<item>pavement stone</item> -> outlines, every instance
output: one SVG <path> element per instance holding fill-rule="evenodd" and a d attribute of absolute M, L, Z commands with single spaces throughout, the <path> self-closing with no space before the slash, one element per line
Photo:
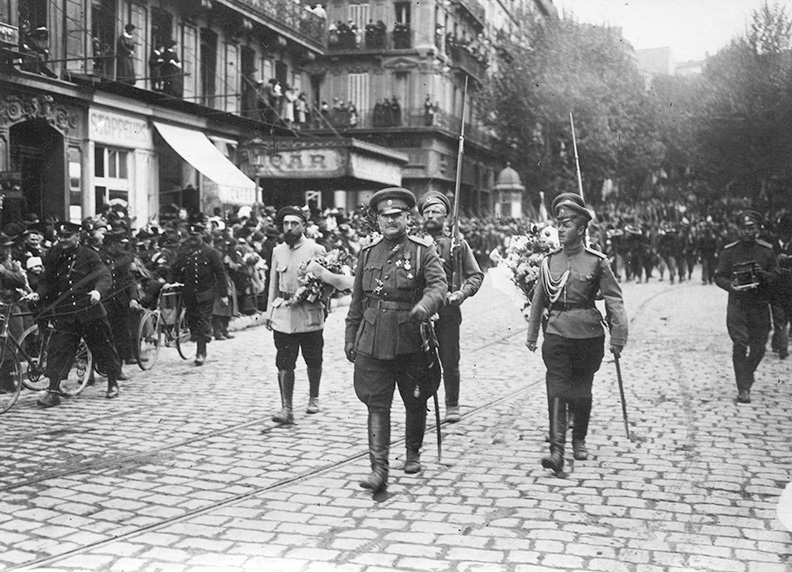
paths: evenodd
<path fill-rule="evenodd" d="M 352 369 L 342 352 L 344 299 L 327 320 L 320 415 L 304 415 L 308 388 L 304 367 L 297 368 L 295 426 L 280 429 L 269 418 L 279 407 L 271 334 L 261 326 L 260 314 L 233 320 L 234 340 L 210 343 L 207 364 L 198 369 L 166 349 L 150 373 L 128 368 L 120 399 L 105 401 L 100 383 L 54 409 L 38 410 L 33 393 L 23 393 L 19 403 L 2 418 L 4 471 L 0 473 L 0 570 L 279 571 L 283 570 L 372 572 L 400 570 L 499 571 L 596 570 L 640 572 L 707 571 L 792 572 L 792 537 L 775 518 L 775 504 L 790 475 L 792 452 L 788 427 L 792 405 L 788 363 L 769 352 L 759 369 L 751 406 L 737 406 L 725 322 L 725 293 L 712 286 L 655 282 L 623 285 L 631 326 L 631 340 L 621 360 L 633 439 L 625 436 L 612 359 L 607 356 L 596 378 L 587 462 L 569 460 L 567 478 L 557 479 L 540 467 L 547 422 L 543 362 L 524 348 L 525 323 L 518 311 L 486 281 L 482 291 L 463 306 L 461 423 L 443 426 L 443 459 L 437 462 L 432 426 L 426 433 L 422 474 L 403 475 L 403 417 L 397 397 L 394 404 L 389 492 L 377 499 L 357 487 L 358 476 L 368 473 L 364 410 L 351 387 Z"/>

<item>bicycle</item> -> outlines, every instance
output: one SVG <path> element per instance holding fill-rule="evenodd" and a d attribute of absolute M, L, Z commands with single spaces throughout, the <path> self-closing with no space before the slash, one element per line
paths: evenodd
<path fill-rule="evenodd" d="M 54 328 L 50 322 L 40 322 L 47 325 L 41 333 L 38 323 L 27 328 L 17 340 L 9 329 L 10 318 L 31 315 L 31 313 L 12 313 L 12 304 L 0 304 L 2 311 L 2 324 L 0 328 L 0 383 L 3 388 L 0 392 L 0 414 L 5 413 L 15 404 L 23 387 L 33 391 L 47 390 L 50 381 L 45 377 L 49 344 Z M 62 378 L 59 387 L 60 394 L 71 397 L 78 395 L 86 388 L 93 363 L 92 355 L 84 340 L 81 340 L 69 370 Z"/>
<path fill-rule="evenodd" d="M 137 342 L 137 361 L 140 368 L 145 371 L 153 368 L 157 361 L 160 350 L 164 343 L 165 347 L 176 347 L 178 352 L 182 359 L 187 360 L 192 359 L 196 352 L 196 344 L 191 342 L 191 337 L 186 318 L 186 311 L 181 302 L 181 294 L 180 289 L 183 285 L 179 283 L 173 283 L 163 287 L 158 297 L 156 310 L 145 310 L 138 329 Z"/>

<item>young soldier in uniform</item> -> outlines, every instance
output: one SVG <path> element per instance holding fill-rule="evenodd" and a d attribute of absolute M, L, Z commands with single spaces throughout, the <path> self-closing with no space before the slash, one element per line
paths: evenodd
<path fill-rule="evenodd" d="M 459 339 L 462 316 L 460 307 L 464 300 L 476 294 L 481 286 L 484 276 L 467 242 L 463 238 L 458 245 L 452 244 L 453 238 L 445 234 L 444 222 L 451 210 L 451 202 L 444 194 L 432 190 L 418 200 L 418 210 L 423 219 L 424 230 L 431 236 L 442 262 L 449 289 L 444 306 L 439 311 L 439 319 L 435 323 L 435 330 L 438 342 L 439 357 L 442 365 L 445 392 L 446 422 L 455 423 L 461 420 L 459 405 L 460 375 L 459 366 L 460 355 Z"/>
<path fill-rule="evenodd" d="M 371 198 L 368 206 L 377 213 L 382 237 L 361 250 L 355 277 L 350 308 L 346 319 L 345 352 L 348 360 L 354 363 L 354 384 L 357 397 L 367 406 L 369 449 L 372 474 L 360 482 L 360 486 L 376 493 L 386 489 L 389 470 L 390 412 L 394 391 L 397 386 L 406 407 L 406 473 L 416 473 L 421 470 L 420 455 L 426 425 L 426 400 L 434 393 L 426 388 L 429 384 L 426 357 L 422 350 L 421 323 L 427 321 L 442 305 L 448 291 L 442 264 L 436 251 L 428 240 L 407 235 L 408 213 L 415 205 L 414 193 L 402 188 L 388 188 L 377 192 Z"/>
<path fill-rule="evenodd" d="M 541 353 L 547 369 L 546 377 L 550 427 L 550 455 L 542 459 L 542 466 L 551 469 L 557 475 L 563 471 L 568 413 L 574 416 L 572 439 L 574 458 L 583 461 L 589 456 L 585 444 L 592 405 L 592 378 L 603 360 L 605 335 L 601 315 L 594 304 L 599 292 L 605 300 L 607 319 L 611 327 L 610 351 L 618 357 L 627 340 L 628 324 L 621 291 L 605 255 L 585 246 L 587 226 L 592 217 L 580 196 L 572 193 L 563 193 L 554 200 L 553 208 L 557 221 L 561 248 L 549 254 L 541 264 L 539 280 L 531 305 L 526 346 L 533 352 L 537 347 L 538 334 L 544 311 L 549 311 Z"/>
<path fill-rule="evenodd" d="M 309 383 L 309 401 L 307 413 L 312 414 L 319 412 L 318 402 L 323 356 L 325 308 L 321 300 L 292 303 L 292 299 L 300 285 L 301 266 L 317 257 L 325 255 L 325 248 L 303 235 L 307 221 L 304 211 L 297 207 L 289 206 L 280 209 L 276 218 L 284 233 L 284 242 L 273 249 L 267 307 L 264 324 L 272 332 L 276 350 L 276 363 L 282 409 L 272 417 L 273 421 L 282 425 L 294 424 L 293 409 L 293 397 L 296 361 L 300 349 L 306 364 Z"/>
<path fill-rule="evenodd" d="M 189 236 L 171 268 L 171 282 L 182 283 L 182 302 L 185 308 L 187 323 L 192 337 L 197 343 L 195 366 L 202 366 L 207 356 L 207 345 L 212 337 L 211 324 L 214 301 L 217 294 L 222 304 L 228 305 L 228 282 L 220 253 L 204 242 L 205 227 L 201 224 L 191 224 L 188 228 Z"/>
<path fill-rule="evenodd" d="M 762 217 L 755 211 L 747 210 L 738 214 L 739 240 L 724 247 L 720 254 L 715 279 L 716 285 L 729 292 L 727 310 L 727 328 L 733 343 L 733 353 L 732 358 L 738 392 L 737 403 L 750 403 L 750 390 L 754 381 L 754 374 L 764 355 L 771 323 L 769 289 L 772 285 L 774 273 L 777 267 L 777 260 L 770 244 L 757 239 Z M 755 275 L 755 281 L 746 281 L 742 286 L 735 272 L 741 264 L 748 271 L 746 276 Z"/>
<path fill-rule="evenodd" d="M 116 398 L 119 393 L 117 381 L 121 372 L 121 362 L 114 345 L 112 334 L 106 311 L 100 300 L 109 296 L 112 284 L 111 273 L 94 250 L 80 245 L 80 226 L 69 222 L 61 222 L 57 228 L 59 239 L 47 255 L 37 293 L 33 295 L 32 302 L 40 300 L 44 306 L 51 306 L 55 329 L 49 342 L 50 346 L 45 376 L 49 379 L 50 386 L 46 394 L 37 403 L 45 408 L 60 404 L 60 385 L 62 372 L 68 371 L 82 336 L 98 363 L 100 370 L 106 372 L 108 380 L 107 398 Z"/>

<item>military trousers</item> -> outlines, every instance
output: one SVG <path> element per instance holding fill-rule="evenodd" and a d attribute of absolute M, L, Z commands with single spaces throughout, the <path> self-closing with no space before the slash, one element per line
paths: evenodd
<path fill-rule="evenodd" d="M 284 333 L 273 330 L 273 338 L 276 348 L 276 366 L 279 371 L 290 371 L 295 369 L 297 360 L 300 350 L 307 367 L 311 369 L 318 369 L 322 368 L 324 342 L 322 329 L 316 331 L 293 333 Z"/>
<path fill-rule="evenodd" d="M 604 356 L 604 336 L 593 338 L 568 338 L 554 334 L 546 334 L 542 348 L 542 357 L 547 369 L 546 376 L 546 382 L 548 399 L 551 403 L 554 398 L 560 398 L 565 400 L 578 399 L 591 399 L 594 374 L 598 371 Z"/>
<path fill-rule="evenodd" d="M 727 307 L 727 329 L 733 344 L 733 352 L 732 357 L 736 383 L 739 391 L 750 390 L 754 380 L 754 374 L 765 353 L 766 344 L 768 340 L 771 322 L 770 308 L 768 304 L 752 305 L 729 303 Z"/>
<path fill-rule="evenodd" d="M 460 328 L 462 320 L 460 306 L 446 306 L 439 313 L 439 319 L 435 322 L 434 326 L 438 344 L 438 354 L 442 367 L 446 406 L 458 406 L 459 402 L 460 382 L 460 372 L 459 368 L 460 354 Z"/>
<path fill-rule="evenodd" d="M 100 372 L 107 374 L 109 380 L 115 381 L 121 371 L 121 362 L 114 343 L 110 325 L 106 317 L 82 323 L 76 320 L 69 322 L 61 320 L 55 322 L 55 329 L 50 338 L 48 348 L 48 356 L 45 376 L 51 380 L 61 380 L 65 378 L 72 365 L 81 338 L 84 339 L 91 352 Z"/>
<path fill-rule="evenodd" d="M 191 336 L 191 340 L 198 342 L 204 341 L 208 343 L 212 337 L 212 318 L 214 299 L 204 300 L 200 301 L 191 296 L 189 297 L 185 296 L 183 299 L 183 306 L 186 313 L 186 320 Z"/>
<path fill-rule="evenodd" d="M 355 359 L 354 372 L 354 386 L 357 398 L 371 410 L 390 410 L 395 389 L 398 389 L 407 411 L 426 411 L 426 402 L 432 395 L 424 390 L 427 375 L 426 360 L 421 353 L 401 355 L 392 360 L 380 360 L 369 356 L 358 354 Z"/>

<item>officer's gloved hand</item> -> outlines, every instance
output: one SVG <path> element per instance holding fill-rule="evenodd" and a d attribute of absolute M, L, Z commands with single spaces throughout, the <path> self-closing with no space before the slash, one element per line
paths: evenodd
<path fill-rule="evenodd" d="M 421 305 L 417 305 L 413 307 L 410 313 L 411 320 L 419 322 L 424 322 L 428 320 L 430 316 L 426 309 Z"/>
<path fill-rule="evenodd" d="M 355 346 L 354 342 L 345 342 L 345 353 L 346 357 L 350 362 L 354 363 L 356 355 Z"/>

